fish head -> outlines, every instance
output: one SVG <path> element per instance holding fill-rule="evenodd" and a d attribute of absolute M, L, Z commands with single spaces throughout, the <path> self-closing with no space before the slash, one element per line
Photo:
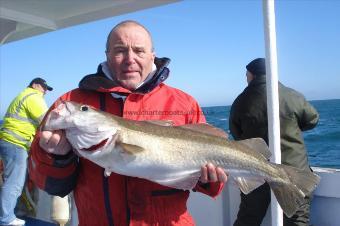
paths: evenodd
<path fill-rule="evenodd" d="M 62 101 L 56 108 L 51 111 L 47 117 L 44 127 L 45 130 L 49 130 L 53 131 L 54 130 L 67 129 L 73 127 L 77 127 L 85 131 L 102 131 L 112 127 L 111 122 L 110 116 L 107 115 L 107 113 L 101 112 L 88 105 L 82 104 L 77 103 L 69 101 Z"/>
<path fill-rule="evenodd" d="M 74 108 L 73 110 L 71 104 L 69 109 L 67 106 L 65 101 L 64 103 L 64 101 L 59 104 L 58 104 L 56 108 L 50 111 L 47 116 L 45 123 L 43 127 L 43 130 L 48 130 L 52 131 L 57 130 L 69 128 L 74 126 L 74 124 L 72 118 L 72 112 L 74 112 Z"/>
<path fill-rule="evenodd" d="M 44 126 L 44 130 L 65 130 L 67 139 L 75 149 L 79 150 L 84 149 L 88 149 L 101 143 L 105 140 L 116 134 L 117 130 L 117 124 L 114 120 L 110 114 L 97 110 L 88 105 L 86 105 L 68 101 L 63 101 L 54 109 L 48 114 L 45 125 Z"/>

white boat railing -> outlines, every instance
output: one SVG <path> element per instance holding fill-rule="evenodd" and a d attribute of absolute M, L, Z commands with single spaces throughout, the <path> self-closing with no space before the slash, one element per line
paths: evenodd
<path fill-rule="evenodd" d="M 278 72 L 277 59 L 276 36 L 275 17 L 274 0 L 263 0 L 263 8 L 264 30 L 265 43 L 266 63 L 266 79 L 267 101 L 268 129 L 269 148 L 272 154 L 271 158 L 271 162 L 277 163 L 281 163 L 280 133 L 279 103 L 278 84 Z M 277 201 L 275 195 L 271 191 L 271 203 L 272 225 L 281 226 L 283 225 L 283 214 L 282 210 Z"/>

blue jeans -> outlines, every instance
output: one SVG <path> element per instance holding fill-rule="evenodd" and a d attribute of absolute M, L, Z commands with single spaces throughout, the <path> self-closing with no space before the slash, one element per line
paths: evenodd
<path fill-rule="evenodd" d="M 0 188 L 0 225 L 5 225 L 12 221 L 16 218 L 14 211 L 18 198 L 21 194 L 25 181 L 27 169 L 27 160 L 28 154 L 26 150 L 18 146 L 0 139 L 0 158 L 2 159 L 4 166 L 4 170 L 3 174 L 4 184 Z"/>

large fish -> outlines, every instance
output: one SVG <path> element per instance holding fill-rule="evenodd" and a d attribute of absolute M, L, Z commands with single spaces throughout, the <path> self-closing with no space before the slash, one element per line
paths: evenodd
<path fill-rule="evenodd" d="M 71 102 L 62 102 L 53 110 L 48 115 L 44 128 L 46 130 L 57 130 L 62 129 L 66 131 L 66 137 L 79 155 L 95 163 L 104 168 L 107 175 L 112 172 L 124 175 L 142 178 L 167 186 L 179 189 L 192 189 L 198 182 L 202 166 L 211 163 L 224 169 L 230 177 L 234 179 L 243 193 L 247 194 L 265 182 L 269 184 L 285 214 L 289 217 L 293 215 L 302 203 L 305 196 L 310 194 L 315 188 L 319 181 L 319 177 L 313 173 L 300 170 L 289 166 L 271 163 L 267 159 L 271 156 L 267 146 L 261 138 L 256 138 L 240 141 L 234 141 L 228 140 L 219 135 L 218 129 L 211 126 L 201 124 L 188 126 L 166 126 L 153 122 L 127 120 L 114 115 L 96 110 L 89 106 Z"/>

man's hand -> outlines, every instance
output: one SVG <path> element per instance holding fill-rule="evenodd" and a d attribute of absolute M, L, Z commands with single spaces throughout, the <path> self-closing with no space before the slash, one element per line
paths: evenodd
<path fill-rule="evenodd" d="M 204 183 L 213 182 L 220 182 L 225 183 L 227 180 L 227 175 L 224 171 L 224 170 L 219 167 L 215 167 L 213 164 L 209 163 L 207 165 L 202 167 L 201 169 L 201 173 L 200 182 Z"/>
<path fill-rule="evenodd" d="M 40 140 L 39 144 L 41 148 L 43 148 L 46 152 L 58 155 L 66 155 L 71 149 L 72 151 L 72 147 L 66 138 L 65 134 L 63 130 L 58 130 L 54 131 L 42 131 L 41 133 Z"/>

